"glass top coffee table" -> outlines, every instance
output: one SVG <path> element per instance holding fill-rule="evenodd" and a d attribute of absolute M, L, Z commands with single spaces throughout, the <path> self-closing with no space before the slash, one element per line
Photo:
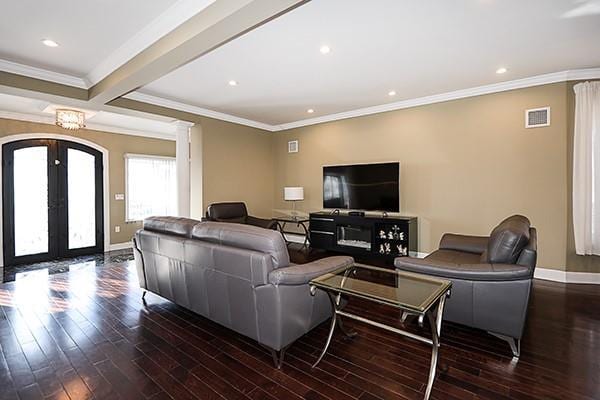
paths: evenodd
<path fill-rule="evenodd" d="M 356 263 L 351 266 L 320 276 L 310 281 L 311 294 L 315 294 L 317 289 L 324 290 L 329 296 L 334 312 L 327 341 L 313 368 L 323 359 L 329 347 L 336 325 L 348 336 L 354 336 L 356 333 L 349 333 L 344 329 L 341 317 L 345 317 L 375 326 L 427 344 L 432 347 L 430 370 L 424 398 L 429 399 L 435 377 L 437 363 L 443 311 L 446 297 L 450 294 L 452 282 L 423 275 L 381 268 Z M 431 338 L 426 337 L 375 321 L 344 311 L 341 299 L 342 295 L 349 298 L 356 297 L 392 307 L 402 312 L 402 322 L 409 315 L 416 315 L 420 326 L 422 326 L 426 318 L 431 329 Z"/>
<path fill-rule="evenodd" d="M 309 222 L 309 218 L 301 215 L 276 215 L 271 218 L 277 222 L 277 229 L 281 232 L 283 236 L 285 241 L 289 244 L 289 242 L 285 236 L 285 234 L 293 234 L 297 232 L 289 232 L 285 230 L 286 224 L 294 224 L 298 227 L 302 227 L 304 232 L 304 238 L 303 247 L 306 247 L 310 240 L 310 236 L 309 231 L 307 225 Z"/>

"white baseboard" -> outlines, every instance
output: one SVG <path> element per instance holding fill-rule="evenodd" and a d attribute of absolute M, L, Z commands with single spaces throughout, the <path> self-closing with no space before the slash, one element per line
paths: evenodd
<path fill-rule="evenodd" d="M 543 268 L 536 268 L 534 276 L 536 279 L 540 279 L 558 282 L 567 283 L 592 284 L 600 284 L 600 273 L 573 272 L 558 270 Z"/>
<path fill-rule="evenodd" d="M 132 248 L 132 242 L 130 241 L 121 243 L 114 244 L 110 244 L 109 248 L 104 250 L 106 251 L 104 252 L 119 250 Z"/>

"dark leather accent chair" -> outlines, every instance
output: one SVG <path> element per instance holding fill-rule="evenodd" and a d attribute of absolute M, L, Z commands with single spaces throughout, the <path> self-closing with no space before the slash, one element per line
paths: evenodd
<path fill-rule="evenodd" d="M 277 230 L 277 222 L 273 220 L 254 217 L 249 215 L 248 214 L 247 208 L 244 202 L 224 202 L 222 203 L 213 203 L 208 207 L 206 215 L 206 220 L 210 221 L 238 223 L 256 226 L 268 229 Z"/>
<path fill-rule="evenodd" d="M 446 304 L 444 319 L 453 322 L 481 329 L 508 342 L 515 358 L 520 356 L 520 342 L 525 324 L 530 293 L 537 257 L 537 236 L 536 229 L 530 226 L 530 222 L 525 216 L 513 215 L 500 223 L 491 233 L 489 237 L 460 235 L 448 233 L 443 236 L 438 249 L 423 259 L 404 257 L 395 258 L 395 267 L 400 270 L 442 277 L 452 281 L 451 295 Z"/>

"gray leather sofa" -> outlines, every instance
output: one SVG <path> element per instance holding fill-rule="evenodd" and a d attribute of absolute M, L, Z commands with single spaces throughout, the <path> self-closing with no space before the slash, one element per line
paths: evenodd
<path fill-rule="evenodd" d="M 143 228 L 136 233 L 134 239 L 134 253 L 140 286 L 237 332 L 253 339 L 270 349 L 276 366 L 280 368 L 285 350 L 289 345 L 332 315 L 331 305 L 325 293 L 318 290 L 314 296 L 310 294 L 308 282 L 313 278 L 353 263 L 352 257 L 336 256 L 301 265 L 291 265 L 285 242 L 280 232 L 247 225 L 215 222 L 201 222 L 185 218 L 153 217 L 145 220 Z"/>
<path fill-rule="evenodd" d="M 444 319 L 450 321 L 485 330 L 509 343 L 515 357 L 520 356 L 520 342 L 523 332 L 526 318 L 531 286 L 537 259 L 537 233 L 525 216 L 514 215 L 501 222 L 491 233 L 489 237 L 471 236 L 452 234 L 445 234 L 442 238 L 438 249 L 423 259 L 404 257 L 395 259 L 395 266 L 400 270 L 414 272 L 446 278 L 452 280 L 452 293 L 446 304 Z"/>

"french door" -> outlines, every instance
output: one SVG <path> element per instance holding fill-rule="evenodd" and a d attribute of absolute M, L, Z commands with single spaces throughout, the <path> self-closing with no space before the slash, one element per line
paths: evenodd
<path fill-rule="evenodd" d="M 37 139 L 12 142 L 4 145 L 2 150 L 3 164 L 2 178 L 3 200 L 3 237 L 4 265 L 14 265 L 103 252 L 104 248 L 103 213 L 103 178 L 102 154 L 98 151 L 82 144 L 61 140 Z"/>

